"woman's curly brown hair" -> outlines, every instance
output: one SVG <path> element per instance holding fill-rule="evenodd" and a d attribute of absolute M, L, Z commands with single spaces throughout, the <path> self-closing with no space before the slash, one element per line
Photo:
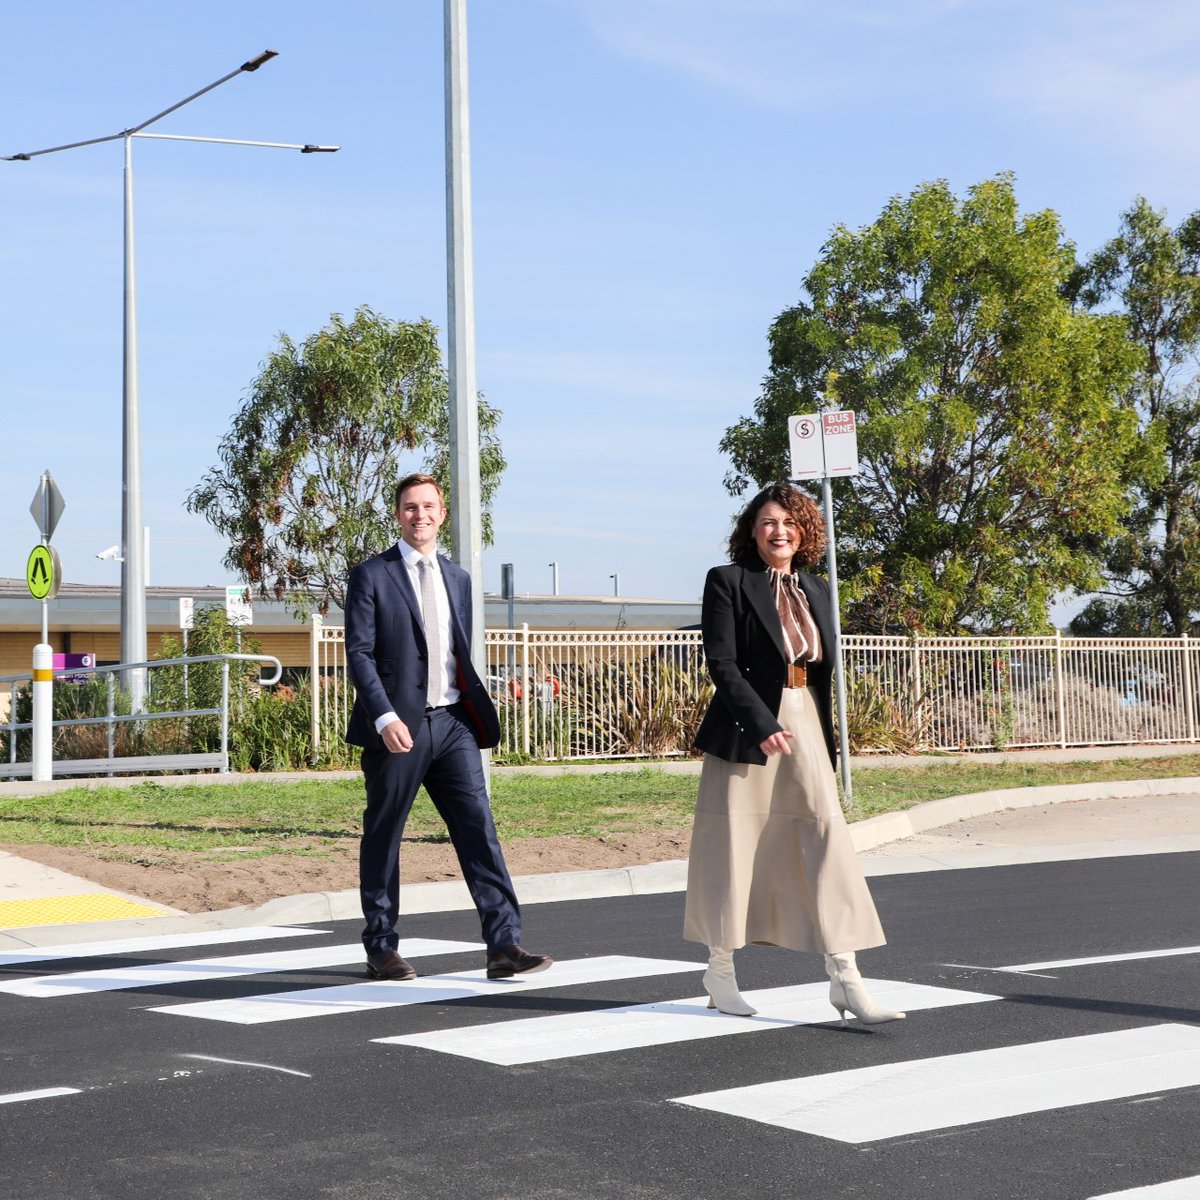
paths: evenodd
<path fill-rule="evenodd" d="M 795 519 L 801 535 L 800 545 L 792 561 L 793 572 L 816 562 L 825 550 L 826 540 L 823 519 L 819 508 L 811 498 L 791 484 L 785 482 L 769 485 L 753 498 L 737 519 L 728 544 L 728 552 L 731 562 L 745 566 L 762 563 L 755 540 L 753 530 L 759 511 L 769 502 L 776 502 Z"/>

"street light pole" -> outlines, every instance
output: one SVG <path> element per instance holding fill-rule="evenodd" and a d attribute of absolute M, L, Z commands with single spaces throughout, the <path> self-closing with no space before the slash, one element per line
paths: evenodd
<path fill-rule="evenodd" d="M 124 664 L 148 660 L 146 608 L 146 558 L 142 502 L 133 195 L 132 142 L 133 137 L 290 149 L 303 153 L 334 152 L 340 147 L 144 133 L 149 126 L 238 75 L 256 71 L 278 53 L 268 49 L 240 67 L 135 126 L 111 135 L 3 157 L 7 161 L 26 161 L 42 155 L 120 139 L 124 145 L 123 262 L 123 328 L 122 361 L 123 370 L 122 441 L 122 549 L 120 659 Z M 127 679 L 133 712 L 141 712 L 145 706 L 145 671 L 129 671 Z"/>
<path fill-rule="evenodd" d="M 473 662 L 481 673 L 485 662 L 482 548 L 482 515 L 475 338 L 466 21 L 466 0 L 445 0 L 445 91 L 448 322 L 447 355 L 450 396 L 450 448 L 451 531 L 456 562 L 470 574 L 472 595 L 471 636 Z"/>
<path fill-rule="evenodd" d="M 122 535 L 120 638 L 119 654 L 121 662 L 139 662 L 148 660 L 141 469 L 136 303 L 132 154 L 132 133 L 124 136 L 123 302 Z M 145 671 L 129 672 L 128 681 L 132 711 L 138 712 L 145 708 Z"/>
<path fill-rule="evenodd" d="M 552 593 L 555 597 L 559 595 L 559 563 L 556 561 L 548 564 L 552 569 Z"/>

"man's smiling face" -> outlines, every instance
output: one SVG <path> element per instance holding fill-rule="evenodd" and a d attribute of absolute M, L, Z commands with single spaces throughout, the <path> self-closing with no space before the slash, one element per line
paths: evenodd
<path fill-rule="evenodd" d="M 438 533 L 446 518 L 447 513 L 437 488 L 431 484 L 414 484 L 402 493 L 396 513 L 396 518 L 400 527 L 402 539 L 421 554 L 431 554 L 436 546 Z"/>

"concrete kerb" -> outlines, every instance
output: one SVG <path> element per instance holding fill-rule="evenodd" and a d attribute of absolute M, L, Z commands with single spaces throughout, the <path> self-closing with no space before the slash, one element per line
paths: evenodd
<path fill-rule="evenodd" d="M 996 790 L 929 801 L 909 809 L 852 823 L 851 832 L 856 850 L 861 853 L 966 819 L 1004 811 L 1077 801 L 1200 793 L 1200 777 L 1103 782 Z M 304 924 L 357 919 L 361 914 L 357 888 L 342 891 L 310 893 L 210 913 L 130 919 L 81 925 L 35 926 L 0 932 L 0 950 L 54 945 L 72 941 L 99 940 L 151 932 L 165 934 L 187 931 L 231 929 L 264 924 Z M 517 877 L 515 883 L 523 905 L 569 900 L 643 895 L 683 890 L 686 885 L 687 860 L 674 860 L 622 868 Z M 465 884 L 458 881 L 402 885 L 401 911 L 419 913 L 469 910 L 472 906 Z M 1173 848 L 1195 849 L 1189 842 Z"/>
<path fill-rule="evenodd" d="M 1200 791 L 1200 776 L 1179 778 L 1115 781 L 994 790 L 929 801 L 905 810 L 883 814 L 856 822 L 850 827 L 855 848 L 860 853 L 968 818 L 1009 810 L 1076 801 L 1160 795 L 1185 795 Z"/>

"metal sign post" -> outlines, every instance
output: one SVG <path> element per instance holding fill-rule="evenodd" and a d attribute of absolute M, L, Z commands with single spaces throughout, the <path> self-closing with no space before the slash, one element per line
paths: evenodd
<path fill-rule="evenodd" d="M 789 418 L 789 438 L 791 453 L 791 476 L 793 480 L 821 478 L 827 546 L 826 553 L 835 641 L 835 688 L 839 741 L 840 771 L 845 804 L 852 800 L 852 789 L 846 704 L 846 695 L 841 638 L 836 543 L 830 478 L 834 476 L 850 476 L 858 473 L 856 418 L 853 412 L 835 410 L 817 414 L 796 415 Z"/>
<path fill-rule="evenodd" d="M 30 509 L 43 540 L 32 551 L 27 562 L 26 582 L 31 595 L 41 602 L 41 642 L 33 648 L 32 685 L 31 775 L 33 781 L 49 781 L 53 775 L 53 650 L 48 641 L 48 603 L 58 592 L 62 578 L 61 564 L 56 551 L 48 544 L 65 508 L 65 502 L 48 469 L 42 475 Z"/>
<path fill-rule="evenodd" d="M 181 631 L 184 658 L 188 658 L 189 650 L 189 635 L 194 626 L 194 597 L 179 597 L 179 627 Z M 186 708 L 189 697 L 189 664 L 185 661 L 183 665 L 183 683 L 184 703 Z"/>

